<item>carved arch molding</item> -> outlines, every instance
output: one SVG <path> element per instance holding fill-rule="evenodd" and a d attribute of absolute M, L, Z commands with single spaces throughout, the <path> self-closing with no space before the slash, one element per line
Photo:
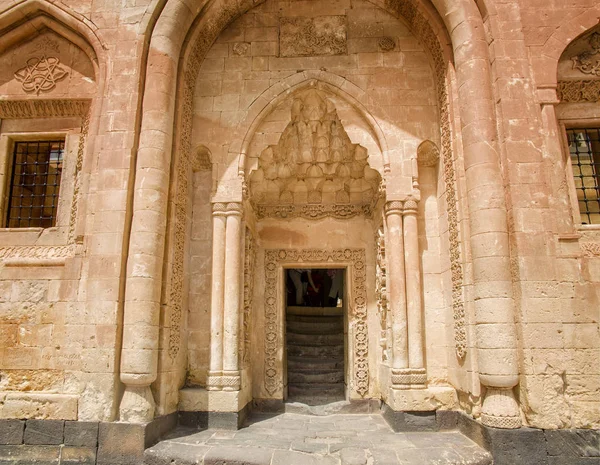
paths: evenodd
<path fill-rule="evenodd" d="M 352 373 L 348 383 L 349 387 L 363 398 L 369 391 L 369 376 L 366 277 L 366 257 L 364 249 L 322 249 L 266 249 L 264 258 L 265 276 L 264 312 L 265 322 L 264 347 L 264 384 L 266 392 L 273 398 L 282 389 L 283 383 L 282 361 L 278 356 L 282 338 L 280 332 L 281 325 L 280 321 L 283 295 L 277 291 L 279 275 L 282 265 L 300 263 L 310 265 L 328 263 L 347 264 L 347 282 L 351 284 L 348 308 L 348 345 L 349 355 L 348 360 L 352 360 Z"/>
<path fill-rule="evenodd" d="M 413 33 L 425 46 L 431 55 L 435 72 L 438 106 L 440 110 L 441 146 L 441 159 L 443 164 L 449 231 L 449 246 L 450 252 L 455 349 L 457 357 L 463 359 L 466 355 L 467 340 L 463 288 L 464 281 L 463 260 L 460 237 L 460 223 L 455 162 L 452 149 L 452 132 L 448 90 L 447 61 L 438 38 L 429 21 L 411 0 L 383 0 L 381 5 L 388 13 L 404 19 Z M 235 4 L 224 7 L 215 15 L 202 24 L 201 32 L 190 42 L 191 48 L 183 67 L 181 92 L 177 118 L 177 132 L 175 164 L 175 180 L 173 194 L 175 207 L 170 220 L 173 225 L 174 249 L 173 263 L 177 263 L 181 256 L 185 241 L 186 212 L 189 207 L 189 200 L 187 195 L 190 160 L 192 149 L 193 104 L 196 81 L 202 62 L 217 36 L 235 19 L 251 9 L 257 3 L 252 0 L 241 0 Z M 183 296 L 179 290 L 183 277 L 183 268 L 173 270 L 169 279 L 170 304 L 176 308 L 181 308 Z M 170 324 L 172 333 L 180 333 L 180 320 L 179 311 L 170 312 Z M 180 337 L 175 337 L 169 343 L 169 352 L 173 358 L 180 352 Z"/>

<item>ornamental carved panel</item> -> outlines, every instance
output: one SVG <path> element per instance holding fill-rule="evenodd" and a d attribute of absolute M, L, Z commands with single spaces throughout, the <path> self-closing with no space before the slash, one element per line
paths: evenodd
<path fill-rule="evenodd" d="M 379 195 L 381 180 L 380 173 L 369 166 L 367 149 L 360 145 L 352 143 L 340 120 L 333 102 L 327 98 L 324 92 L 312 89 L 298 93 L 292 104 L 290 120 L 276 145 L 270 145 L 262 151 L 258 159 L 258 167 L 250 173 L 249 182 L 251 201 L 259 218 L 267 217 L 320 219 L 327 216 L 342 219 L 360 215 L 369 216 Z"/>
<path fill-rule="evenodd" d="M 348 264 L 347 281 L 350 287 L 350 300 L 347 307 L 348 317 L 348 350 L 350 354 L 349 360 L 353 360 L 351 374 L 348 384 L 349 388 L 363 397 L 369 393 L 369 374 L 366 277 L 366 255 L 364 249 L 305 249 L 301 250 L 285 249 L 271 249 L 265 251 L 265 278 L 264 311 L 265 323 L 264 346 L 264 384 L 266 392 L 273 398 L 280 394 L 283 387 L 283 378 L 281 354 L 280 350 L 283 340 L 280 330 L 283 315 L 284 297 L 278 290 L 278 278 L 284 264 L 288 263 L 310 265 L 327 263 Z"/>
<path fill-rule="evenodd" d="M 281 17 L 280 22 L 280 56 L 285 57 L 331 55 L 347 54 L 347 29 L 345 16 L 320 16 L 318 17 Z"/>

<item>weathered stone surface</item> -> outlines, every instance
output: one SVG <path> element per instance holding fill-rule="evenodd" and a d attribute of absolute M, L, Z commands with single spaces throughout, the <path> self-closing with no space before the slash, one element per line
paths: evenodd
<path fill-rule="evenodd" d="M 204 457 L 204 465 L 261 465 L 271 463 L 273 452 L 267 449 L 251 447 L 239 447 L 222 446 L 211 448 Z"/>
<path fill-rule="evenodd" d="M 96 447 L 74 447 L 66 446 L 61 449 L 61 456 L 60 465 L 74 465 L 78 464 L 83 465 L 96 465 Z"/>
<path fill-rule="evenodd" d="M 8 420 L 0 420 L 0 445 L 17 445 L 23 442 L 24 433 L 25 421 L 21 420 Z"/>
<path fill-rule="evenodd" d="M 68 446 L 86 447 L 90 447 L 94 448 L 97 447 L 98 441 L 98 429 L 99 427 L 97 422 L 90 422 L 68 421 L 65 422 L 64 437 L 64 444 Z"/>
<path fill-rule="evenodd" d="M 142 425 L 119 423 L 99 423 L 98 440 L 97 465 L 137 465 L 143 461 L 143 455 L 145 447 L 145 439 L 144 426 Z"/>
<path fill-rule="evenodd" d="M 27 420 L 26 422 L 24 434 L 24 444 L 41 445 L 58 445 L 63 444 L 64 438 L 64 421 L 60 420 Z"/>
<path fill-rule="evenodd" d="M 570 457 L 600 457 L 600 431 L 596 430 L 567 430 L 561 431 L 558 430 L 554 431 L 544 431 L 549 456 Z"/>
<path fill-rule="evenodd" d="M 6 445 L 0 447 L 0 463 L 3 465 L 59 465 L 60 450 L 60 446 L 28 445 Z"/>
<path fill-rule="evenodd" d="M 6 395 L 3 405 L 0 408 L 0 418 L 30 418 L 56 420 L 73 420 L 77 419 L 78 404 L 78 397 L 73 395 L 36 393 L 21 393 L 11 392 Z"/>

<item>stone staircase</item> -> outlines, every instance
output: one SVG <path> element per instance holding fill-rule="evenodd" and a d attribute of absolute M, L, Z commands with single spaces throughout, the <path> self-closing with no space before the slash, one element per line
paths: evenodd
<path fill-rule="evenodd" d="M 343 309 L 336 307 L 288 307 L 286 314 L 287 359 L 288 389 L 288 401 L 293 402 L 300 402 L 309 405 L 318 405 L 327 404 L 345 399 L 344 366 L 344 326 Z"/>

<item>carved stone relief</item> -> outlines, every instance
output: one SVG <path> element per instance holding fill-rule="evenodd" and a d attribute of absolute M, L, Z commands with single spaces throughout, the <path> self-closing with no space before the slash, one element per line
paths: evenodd
<path fill-rule="evenodd" d="M 581 243 L 581 248 L 584 256 L 590 258 L 600 257 L 600 243 L 598 242 L 585 242 Z"/>
<path fill-rule="evenodd" d="M 240 344 L 240 348 L 243 352 L 241 359 L 245 366 L 249 365 L 250 361 L 251 333 L 251 315 L 253 299 L 254 271 L 255 256 L 256 254 L 254 238 L 250 230 L 246 227 L 245 240 L 244 269 L 243 320 L 243 344 Z"/>
<path fill-rule="evenodd" d="M 347 54 L 347 29 L 345 16 L 320 16 L 315 18 L 305 17 L 281 17 L 280 22 L 280 53 L 282 57 L 333 55 Z"/>
<path fill-rule="evenodd" d="M 391 37 L 386 36 L 379 39 L 378 44 L 379 49 L 384 52 L 388 52 L 394 50 L 396 46 L 396 44 L 395 40 Z"/>
<path fill-rule="evenodd" d="M 22 83 L 22 87 L 25 92 L 38 94 L 41 92 L 49 92 L 56 87 L 56 83 L 63 79 L 68 75 L 68 71 L 60 65 L 60 60 L 56 57 L 44 55 L 37 57 L 33 57 L 28 59 L 24 67 L 16 71 L 14 75 L 17 80 Z"/>
<path fill-rule="evenodd" d="M 381 177 L 378 172 L 369 166 L 367 149 L 358 144 L 353 144 L 342 125 L 334 105 L 322 92 L 313 89 L 300 93 L 292 103 L 291 120 L 284 130 L 278 143 L 263 150 L 259 157 L 258 168 L 249 174 L 251 202 L 262 216 L 320 218 L 327 216 L 346 218 L 370 212 L 377 199 Z"/>
<path fill-rule="evenodd" d="M 573 63 L 573 69 L 578 69 L 581 73 L 596 76 L 600 76 L 600 33 L 594 31 L 588 39 L 589 49 L 582 52 L 570 58 Z"/>
<path fill-rule="evenodd" d="M 388 319 L 388 300 L 386 280 L 387 275 L 386 270 L 385 241 L 383 228 L 379 228 L 376 234 L 376 293 L 378 313 L 380 324 L 380 344 L 382 351 L 382 361 L 385 362 L 391 359 L 390 348 L 388 345 L 390 329 L 390 322 Z"/>
<path fill-rule="evenodd" d="M 574 80 L 572 81 L 559 81 L 557 90 L 559 99 L 563 102 L 571 103 L 586 102 L 600 102 L 600 80 Z"/>
<path fill-rule="evenodd" d="M 265 319 L 264 352 L 264 380 L 266 393 L 274 397 L 282 388 L 283 374 L 280 348 L 282 343 L 280 334 L 281 302 L 282 296 L 277 294 L 278 277 L 283 263 L 299 263 L 314 264 L 331 262 L 348 264 L 348 281 L 351 285 L 351 300 L 348 307 L 348 316 L 349 332 L 348 336 L 349 346 L 348 350 L 352 352 L 353 364 L 352 375 L 348 386 L 363 398 L 369 391 L 369 376 L 366 277 L 366 258 L 364 249 L 337 249 L 333 250 L 313 249 L 295 250 L 285 249 L 265 250 L 265 299 L 264 303 Z"/>

